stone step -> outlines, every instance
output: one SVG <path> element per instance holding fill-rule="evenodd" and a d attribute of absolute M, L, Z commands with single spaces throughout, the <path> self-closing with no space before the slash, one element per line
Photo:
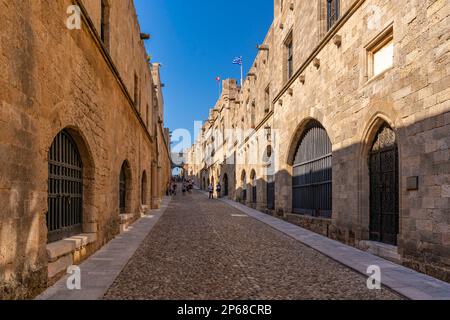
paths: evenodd
<path fill-rule="evenodd" d="M 401 264 L 402 260 L 397 247 L 392 245 L 371 241 L 366 240 L 364 241 L 360 241 L 358 247 L 362 250 L 383 258 L 392 262 L 399 264 Z"/>

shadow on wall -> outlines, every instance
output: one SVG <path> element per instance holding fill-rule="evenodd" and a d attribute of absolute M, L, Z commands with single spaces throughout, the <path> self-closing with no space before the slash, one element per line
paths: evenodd
<path fill-rule="evenodd" d="M 397 245 L 404 265 L 422 272 L 450 282 L 450 245 L 445 240 L 449 235 L 445 231 L 449 227 L 450 205 L 450 111 L 417 122 L 407 127 L 396 128 L 387 120 L 381 117 L 375 117 L 364 133 L 362 142 L 332 151 L 332 170 L 331 174 L 318 163 L 308 167 L 308 163 L 294 164 L 302 133 L 295 133 L 296 137 L 288 148 L 287 159 L 280 160 L 288 163 L 286 169 L 275 173 L 275 188 L 273 192 L 266 177 L 259 177 L 256 181 L 248 178 L 252 171 L 250 164 L 245 172 L 226 172 L 227 175 L 240 178 L 236 185 L 230 185 L 230 193 L 236 193 L 231 198 L 261 211 L 270 213 L 311 230 L 353 246 L 358 246 L 360 241 L 367 240 Z M 267 210 L 267 201 L 273 196 L 276 210 Z M 329 175 L 332 179 L 329 189 L 324 183 Z M 241 186 L 245 180 L 246 187 Z"/>
<path fill-rule="evenodd" d="M 35 242 L 39 241 L 42 237 L 43 231 L 39 228 L 42 224 L 43 218 L 42 193 L 36 192 L 39 179 L 38 168 L 31 163 L 26 169 L 21 166 L 18 159 L 24 159 L 32 147 L 40 144 L 35 136 L 24 131 L 16 131 L 14 137 L 17 147 L 12 151 L 8 148 L 0 154 L 1 163 L 0 176 L 8 178 L 17 183 L 10 183 L 5 179 L 0 179 L 0 197 L 2 208 L 0 215 L 0 298 L 20 298 L 28 296 L 27 288 L 41 287 L 46 278 L 46 271 L 39 263 L 40 257 L 46 253 L 43 249 L 35 246 Z M 19 26 L 18 29 L 10 29 L 2 30 L 2 35 L 9 36 L 14 38 L 28 39 L 20 45 L 10 49 L 15 62 L 11 65 L 11 74 L 16 75 L 18 89 L 28 97 L 34 97 L 36 93 L 35 82 L 28 71 L 35 68 L 35 37 L 31 27 L 31 21 L 29 6 L 26 2 L 22 2 L 10 10 L 17 10 L 20 5 L 22 23 L 10 23 L 5 26 Z M 30 121 L 25 114 L 20 114 L 20 123 L 29 125 Z M 26 99 L 23 103 L 23 107 L 32 107 L 32 99 Z M 28 175 L 26 183 L 20 183 L 24 174 Z M 7 171 L 7 165 L 13 166 L 14 170 Z M 12 260 L 7 259 L 11 254 L 16 258 Z M 24 263 L 25 257 L 29 257 L 30 262 Z M 17 290 L 7 284 L 17 285 Z M 14 41 L 4 38 L 5 43 Z M 8 155 L 16 158 L 8 159 Z M 13 18 L 16 15 L 7 15 Z"/>
<path fill-rule="evenodd" d="M 444 231 L 449 226 L 450 206 L 450 163 L 449 159 L 450 145 L 450 111 L 418 122 L 408 127 L 394 128 L 398 149 L 398 201 L 399 205 L 398 246 L 404 265 L 450 282 L 450 247 L 446 240 L 449 234 Z M 376 235 L 371 229 L 371 225 L 378 228 L 387 226 L 374 224 L 371 218 L 372 211 L 389 213 L 392 208 L 385 203 L 393 203 L 389 195 L 393 193 L 390 188 L 392 172 L 396 172 L 395 166 L 385 166 L 386 172 L 376 166 L 389 161 L 388 155 L 378 151 L 378 159 L 385 160 L 374 164 L 369 161 L 384 121 L 377 119 L 368 127 L 363 142 L 332 151 L 332 219 L 309 216 L 293 215 L 293 163 L 288 164 L 287 170 L 278 171 L 275 176 L 275 213 L 287 219 L 296 219 L 313 229 L 322 230 L 326 226 L 326 234 L 330 237 L 355 246 L 359 240 L 367 240 Z M 27 181 L 3 187 L 2 196 L 6 210 L 1 211 L 0 237 L 2 258 L 12 253 L 16 259 L 0 262 L 0 294 L 2 298 L 28 298 L 44 287 L 47 279 L 47 260 L 45 247 L 47 234 L 45 219 L 47 207 L 47 168 L 47 161 L 30 161 L 27 171 L 11 170 L 5 176 L 12 181 Z M 230 193 L 237 193 L 231 199 L 236 199 L 243 191 L 242 187 L 236 187 L 231 177 L 237 177 L 232 165 L 223 167 L 229 178 Z M 371 188 L 371 173 L 376 173 L 382 185 L 385 198 L 372 196 Z M 256 207 L 265 205 L 264 187 L 268 180 L 260 177 L 257 181 Z M 250 178 L 247 187 L 247 205 L 253 201 L 253 186 Z M 32 136 L 17 137 L 26 145 L 33 141 L 36 146 L 40 143 Z M 289 147 L 287 163 L 296 150 L 299 142 L 295 141 Z M 87 169 L 84 185 L 91 185 L 95 182 Z M 84 160 L 85 168 L 90 166 L 90 160 Z M 372 190 L 377 190 L 378 183 L 373 183 Z M 93 199 L 96 195 L 86 195 L 87 199 Z M 415 178 L 419 186 L 414 185 Z M 374 200 L 379 206 L 373 206 Z"/>

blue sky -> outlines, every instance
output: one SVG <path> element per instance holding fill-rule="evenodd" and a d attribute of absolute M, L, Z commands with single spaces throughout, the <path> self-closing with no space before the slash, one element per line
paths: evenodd
<path fill-rule="evenodd" d="M 162 80 L 166 85 L 164 89 L 165 109 L 165 124 L 172 131 L 179 128 L 185 128 L 193 133 L 195 121 L 207 120 L 209 108 L 213 107 L 218 97 L 218 87 L 215 78 L 219 75 L 222 79 L 231 78 L 240 78 L 240 68 L 232 63 L 234 57 L 242 55 L 244 59 L 244 72 L 247 72 L 257 53 L 256 45 L 262 42 L 272 22 L 273 16 L 273 0 L 134 0 L 142 31 L 151 34 L 151 40 L 146 41 L 147 50 L 153 61 L 162 63 Z"/>

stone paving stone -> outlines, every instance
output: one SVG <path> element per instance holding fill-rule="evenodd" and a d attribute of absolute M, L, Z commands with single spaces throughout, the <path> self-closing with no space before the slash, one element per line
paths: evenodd
<path fill-rule="evenodd" d="M 222 201 L 239 210 L 260 221 L 316 250 L 321 253 L 364 275 L 368 266 L 373 265 L 379 266 L 382 272 L 382 283 L 387 287 L 393 289 L 401 295 L 410 299 L 443 300 L 450 300 L 450 284 L 440 280 L 394 263 L 371 254 L 349 246 L 302 228 L 265 214 L 243 205 L 232 201 L 223 199 Z"/>
<path fill-rule="evenodd" d="M 175 196 L 165 213 L 144 241 L 105 295 L 103 299 L 177 299 L 359 299 L 403 299 L 399 295 L 388 289 L 368 290 L 366 284 L 367 278 L 294 239 L 255 219 L 232 216 L 243 215 L 241 211 L 217 200 L 208 200 L 200 192 L 195 193 Z"/>

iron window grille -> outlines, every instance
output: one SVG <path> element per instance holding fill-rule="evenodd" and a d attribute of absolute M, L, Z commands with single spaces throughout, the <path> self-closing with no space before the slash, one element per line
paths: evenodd
<path fill-rule="evenodd" d="M 332 146 L 328 136 L 324 128 L 318 122 L 312 122 L 307 127 L 301 139 L 297 149 L 293 170 L 293 211 L 296 213 L 326 218 L 331 218 L 332 206 Z"/>
<path fill-rule="evenodd" d="M 46 218 L 48 233 L 48 241 L 52 242 L 60 240 L 82 232 L 83 200 L 83 166 L 80 154 L 75 142 L 68 132 L 64 130 L 57 135 L 49 151 L 49 159 L 48 164 L 49 168 L 48 191 L 48 212 Z"/>

